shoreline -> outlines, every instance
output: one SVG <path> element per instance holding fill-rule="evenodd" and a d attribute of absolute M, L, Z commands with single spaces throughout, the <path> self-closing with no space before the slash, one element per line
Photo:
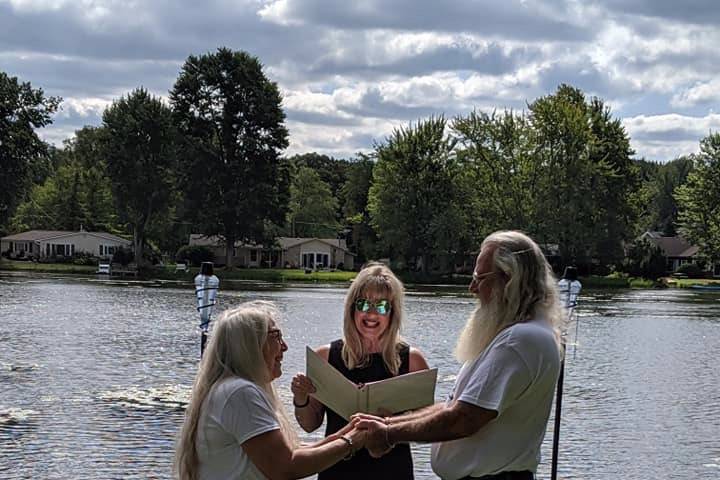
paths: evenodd
<path fill-rule="evenodd" d="M 199 269 L 195 266 L 186 272 L 176 272 L 170 267 L 150 267 L 136 276 L 97 274 L 97 267 L 71 264 L 39 263 L 1 259 L 0 264 L 0 276 L 5 272 L 11 274 L 32 276 L 32 274 L 55 275 L 105 281 L 109 283 L 133 284 L 151 287 L 171 286 L 192 287 Z M 297 269 L 234 269 L 226 272 L 223 268 L 217 268 L 215 273 L 226 288 L 234 290 L 250 287 L 259 288 L 296 287 L 347 287 L 358 273 L 353 271 L 308 271 Z M 720 287 L 720 279 L 679 279 L 671 277 L 664 277 L 658 282 L 650 280 L 621 277 L 580 277 L 584 288 L 625 289 L 690 288 L 695 285 L 704 286 L 711 285 Z M 453 291 L 465 289 L 470 282 L 471 276 L 458 274 L 424 276 L 411 272 L 406 272 L 399 275 L 404 284 L 411 289 L 424 291 L 431 288 L 436 291 Z"/>

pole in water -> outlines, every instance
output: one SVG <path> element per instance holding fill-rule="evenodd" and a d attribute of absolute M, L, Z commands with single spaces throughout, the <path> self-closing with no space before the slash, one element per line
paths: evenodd
<path fill-rule="evenodd" d="M 551 480 L 557 480 L 557 471 L 559 452 L 559 443 L 561 419 L 562 399 L 564 380 L 566 346 L 564 342 L 562 344 L 562 355 L 556 395 L 556 400 L 554 424 L 553 445 L 551 467 Z"/>
<path fill-rule="evenodd" d="M 559 454 L 559 445 L 562 405 L 562 399 L 564 383 L 566 348 L 566 344 L 563 334 L 560 370 L 557 385 L 553 440 L 553 445 L 551 465 L 551 480 L 556 480 Z M 566 326 L 569 324 L 572 318 L 582 286 L 578 279 L 577 267 L 569 266 L 565 268 L 563 276 L 558 285 L 561 301 L 567 313 L 566 322 Z M 577 341 L 577 324 L 576 327 L 576 337 L 575 344 Z M 574 347 L 574 354 L 576 349 L 576 344 Z"/>
<path fill-rule="evenodd" d="M 200 272 L 195 278 L 195 284 L 197 303 L 197 309 L 200 315 L 200 325 L 201 333 L 200 350 L 201 348 L 200 357 L 204 352 L 211 315 L 216 302 L 216 297 L 219 286 L 219 280 L 213 273 L 213 262 L 202 262 Z"/>

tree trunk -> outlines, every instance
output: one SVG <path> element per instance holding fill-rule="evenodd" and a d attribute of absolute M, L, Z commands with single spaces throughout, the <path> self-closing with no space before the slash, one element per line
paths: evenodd
<path fill-rule="evenodd" d="M 233 256 L 233 251 L 234 247 L 235 239 L 226 237 L 226 269 L 232 269 L 234 265 L 233 264 L 234 257 Z"/>
<path fill-rule="evenodd" d="M 138 267 L 141 265 L 142 259 L 143 235 L 143 232 L 140 232 L 138 227 L 135 227 L 133 233 L 134 253 L 135 263 Z"/>

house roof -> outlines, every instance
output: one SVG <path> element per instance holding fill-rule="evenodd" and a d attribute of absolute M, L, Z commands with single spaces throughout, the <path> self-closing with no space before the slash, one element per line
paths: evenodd
<path fill-rule="evenodd" d="M 661 236 L 660 232 L 646 232 L 643 236 L 661 249 L 666 257 L 687 258 L 693 257 L 698 253 L 699 249 L 697 246 L 693 246 L 682 237 L 678 236 L 670 237 Z"/>
<path fill-rule="evenodd" d="M 87 234 L 105 239 L 128 244 L 129 240 L 123 238 L 106 232 L 94 232 L 80 231 L 76 232 L 68 231 L 32 230 L 4 237 L 0 240 L 7 241 L 41 241 L 81 234 Z"/>
<path fill-rule="evenodd" d="M 313 241 L 319 241 L 344 251 L 352 255 L 356 255 L 347 249 L 346 243 L 344 239 L 324 238 L 315 238 L 287 237 L 278 237 L 277 241 L 281 249 L 285 250 L 299 245 Z M 216 247 L 224 245 L 224 241 L 218 236 L 206 236 L 202 234 L 191 234 L 189 244 L 194 245 L 198 245 L 210 247 Z M 249 244 L 237 241 L 235 247 L 255 248 L 259 249 L 263 248 L 261 245 Z"/>

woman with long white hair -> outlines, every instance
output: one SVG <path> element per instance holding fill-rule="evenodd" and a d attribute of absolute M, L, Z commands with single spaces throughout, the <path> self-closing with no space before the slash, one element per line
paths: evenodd
<path fill-rule="evenodd" d="M 216 322 L 197 374 L 176 450 L 175 469 L 177 476 L 182 480 L 225 479 L 286 479 L 303 478 L 323 470 L 344 458 L 350 456 L 364 445 L 364 433 L 355 429 L 353 423 L 313 445 L 301 446 L 271 382 L 282 374 L 283 353 L 288 349 L 278 325 L 279 313 L 272 303 L 256 301 L 245 303 L 236 308 L 224 312 Z"/>
<path fill-rule="evenodd" d="M 400 336 L 403 319 L 404 286 L 387 266 L 377 263 L 371 263 L 361 270 L 353 282 L 346 296 L 343 326 L 343 338 L 317 349 L 317 353 L 353 383 L 367 383 L 429 368 L 421 352 L 407 344 Z M 413 464 L 409 444 L 396 446 L 390 453 L 379 459 L 374 458 L 364 449 L 348 461 L 340 462 L 319 474 L 318 480 L 341 480 L 390 478 L 400 480 L 413 479 Z M 341 416 L 310 396 L 316 389 L 308 377 L 300 373 L 293 378 L 291 387 L 296 419 L 303 429 L 310 433 L 320 427 L 326 416 L 327 421 L 326 435 L 331 435 L 347 427 L 347 423 Z"/>

